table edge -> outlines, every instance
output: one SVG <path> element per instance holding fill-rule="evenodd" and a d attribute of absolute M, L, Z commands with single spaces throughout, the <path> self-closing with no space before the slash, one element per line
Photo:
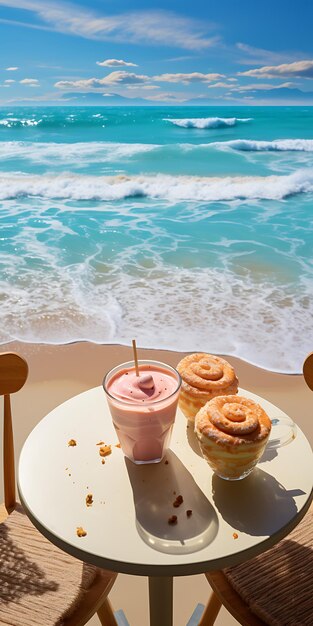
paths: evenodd
<path fill-rule="evenodd" d="M 25 502 L 19 485 L 19 481 L 17 481 L 18 492 L 20 497 L 21 503 L 27 515 L 33 524 L 41 534 L 53 544 L 59 548 L 64 552 L 84 562 L 88 563 L 101 569 L 107 569 L 111 571 L 130 575 L 143 576 L 184 576 L 200 574 L 210 571 L 221 570 L 227 567 L 232 567 L 249 560 L 265 552 L 284 538 L 297 526 L 304 517 L 310 507 L 313 500 L 313 487 L 304 505 L 294 518 L 272 535 L 266 538 L 255 546 L 245 549 L 238 553 L 217 559 L 193 563 L 170 565 L 139 565 L 135 563 L 127 563 L 104 558 L 90 552 L 87 552 L 72 544 L 63 541 L 44 526 L 40 522 L 28 507 Z"/>

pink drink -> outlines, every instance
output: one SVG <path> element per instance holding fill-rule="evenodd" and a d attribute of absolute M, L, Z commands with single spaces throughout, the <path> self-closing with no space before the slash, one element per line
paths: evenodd
<path fill-rule="evenodd" d="M 175 418 L 181 381 L 179 374 L 175 369 L 163 363 L 155 361 L 139 361 L 139 377 L 137 376 L 133 362 L 124 363 L 111 370 L 106 376 L 103 383 L 116 432 L 124 453 L 129 459 L 138 464 L 149 463 L 155 463 L 161 461 L 169 444 Z"/>

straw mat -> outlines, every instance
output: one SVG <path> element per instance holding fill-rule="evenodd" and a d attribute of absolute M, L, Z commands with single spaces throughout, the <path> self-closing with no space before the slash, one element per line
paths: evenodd
<path fill-rule="evenodd" d="M 249 606 L 253 613 L 271 626 L 313 626 L 313 507 L 311 507 L 301 523 L 284 539 L 268 551 L 243 564 L 223 570 L 229 581 L 237 592 Z"/>
<path fill-rule="evenodd" d="M 43 537 L 32 524 L 20 506 L 0 525 L 0 626 L 62 626 L 64 618 L 74 611 L 93 582 L 98 570 L 66 554 Z"/>

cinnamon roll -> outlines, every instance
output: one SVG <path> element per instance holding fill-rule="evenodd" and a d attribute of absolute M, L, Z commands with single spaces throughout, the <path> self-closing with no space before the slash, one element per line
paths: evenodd
<path fill-rule="evenodd" d="M 195 419 L 195 430 L 203 456 L 216 474 L 223 478 L 230 480 L 237 480 L 246 476 L 250 473 L 262 455 L 268 440 L 271 429 L 271 420 L 261 406 L 252 400 L 236 395 L 215 397 L 199 410 Z"/>
<path fill-rule="evenodd" d="M 214 355 L 203 353 L 194 353 L 183 358 L 176 367 L 181 376 L 182 382 L 179 400 L 179 405 L 182 411 L 188 419 L 194 421 L 195 415 L 204 404 L 216 396 L 237 393 L 238 389 L 238 380 L 234 369 L 226 360 Z"/>

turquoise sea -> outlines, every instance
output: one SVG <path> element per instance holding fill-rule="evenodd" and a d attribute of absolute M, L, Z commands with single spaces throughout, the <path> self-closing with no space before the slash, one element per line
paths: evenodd
<path fill-rule="evenodd" d="M 79 340 L 129 344 L 135 336 L 140 347 L 154 347 L 188 351 L 204 351 L 237 356 L 269 370 L 300 373 L 303 361 L 313 344 L 313 107 L 99 107 L 16 107 L 0 109 L 0 344 L 16 339 L 29 342 L 62 343 Z"/>

